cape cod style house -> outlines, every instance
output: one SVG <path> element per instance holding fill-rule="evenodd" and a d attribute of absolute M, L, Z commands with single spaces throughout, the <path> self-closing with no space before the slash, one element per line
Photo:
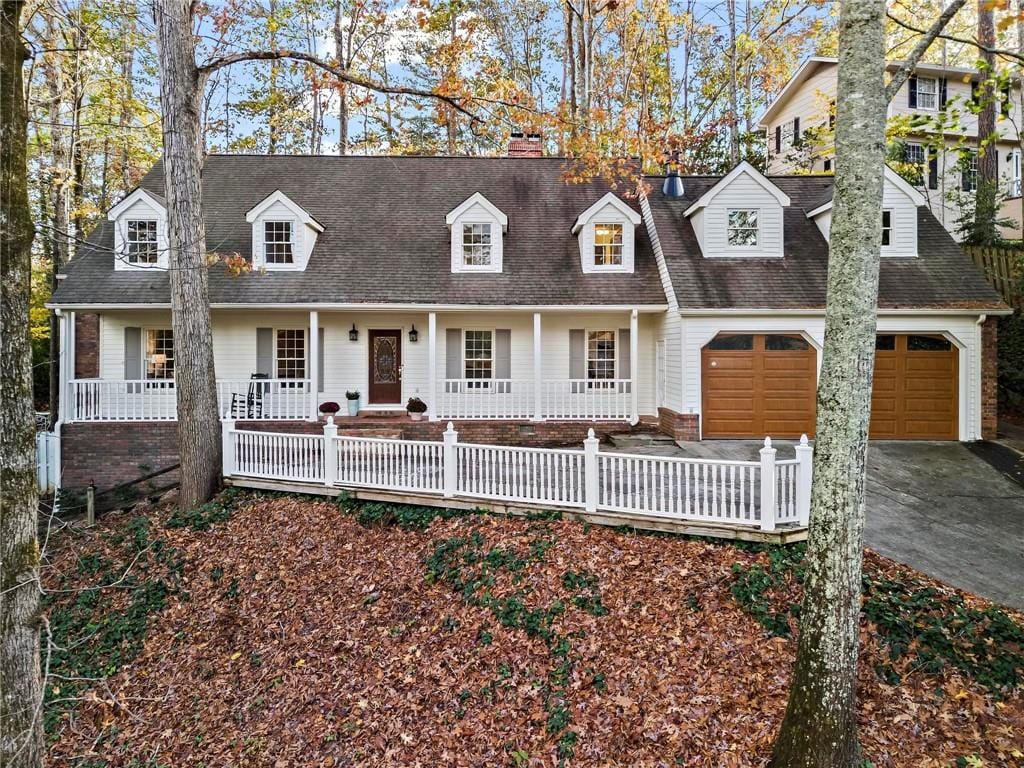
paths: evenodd
<path fill-rule="evenodd" d="M 222 417 L 271 431 L 316 431 L 319 404 L 361 392 L 361 417 L 338 419 L 342 429 L 397 430 L 405 437 L 437 439 L 448 420 L 477 442 L 556 444 L 581 440 L 588 430 L 660 429 L 678 440 L 813 435 L 816 379 L 821 361 L 832 179 L 826 176 L 764 176 L 745 163 L 723 177 L 648 177 L 646 194 L 632 197 L 600 180 L 573 185 L 562 180 L 565 162 L 528 149 L 523 155 L 498 158 L 405 157 L 210 156 L 203 171 L 207 247 L 216 254 L 244 256 L 254 269 L 238 276 L 215 264 L 209 274 L 216 376 Z M 108 484 L 175 461 L 174 342 L 170 319 L 162 168 L 158 163 L 135 191 L 114 207 L 61 278 L 52 300 L 63 329 L 60 428 L 65 485 Z M 922 193 L 887 171 L 872 435 L 885 438 L 975 440 L 995 430 L 995 337 L 992 316 L 1007 311 L 999 297 L 924 204 Z M 427 403 L 427 419 L 412 423 L 403 409 L 411 396 Z"/>

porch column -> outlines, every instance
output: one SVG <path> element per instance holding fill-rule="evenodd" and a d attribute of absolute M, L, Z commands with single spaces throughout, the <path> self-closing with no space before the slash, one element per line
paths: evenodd
<path fill-rule="evenodd" d="M 533 317 L 533 367 L 534 379 L 533 384 L 534 390 L 533 421 L 543 421 L 543 399 L 542 388 L 543 384 L 542 357 L 542 321 L 540 312 L 534 312 Z"/>
<path fill-rule="evenodd" d="M 319 357 L 319 332 L 318 311 L 312 309 L 309 314 L 309 362 L 310 402 L 309 421 L 318 421 L 318 399 L 320 362 Z"/>
<path fill-rule="evenodd" d="M 437 421 L 436 401 L 437 397 L 436 376 L 437 351 L 436 346 L 437 332 L 437 312 L 429 312 L 428 317 L 428 360 L 427 383 L 427 415 L 429 421 Z"/>
<path fill-rule="evenodd" d="M 59 384 L 57 417 L 55 421 L 61 423 L 73 420 L 74 414 L 70 381 L 74 378 L 74 322 L 75 314 L 57 309 L 58 321 L 58 337 L 59 347 L 58 368 Z"/>
<path fill-rule="evenodd" d="M 630 318 L 630 370 L 631 416 L 630 423 L 634 425 L 638 422 L 639 418 L 638 409 L 638 396 L 637 377 L 636 373 L 639 367 L 638 352 L 638 310 L 633 308 Z"/>

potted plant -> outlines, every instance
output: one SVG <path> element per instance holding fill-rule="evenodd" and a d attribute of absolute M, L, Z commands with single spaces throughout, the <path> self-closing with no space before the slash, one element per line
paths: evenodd
<path fill-rule="evenodd" d="M 333 422 L 334 415 L 340 410 L 340 405 L 336 402 L 328 401 L 320 404 L 319 409 L 320 413 L 324 414 L 328 417 L 328 421 Z"/>
<path fill-rule="evenodd" d="M 419 397 L 411 397 L 408 402 L 406 407 L 411 419 L 414 421 L 420 421 L 427 409 L 427 405 Z"/>
<path fill-rule="evenodd" d="M 357 416 L 360 409 L 360 399 L 361 395 L 359 391 L 346 391 L 346 396 L 349 416 Z"/>

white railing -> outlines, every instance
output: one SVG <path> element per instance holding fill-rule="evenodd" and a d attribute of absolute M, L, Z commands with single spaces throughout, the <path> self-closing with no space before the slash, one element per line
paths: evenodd
<path fill-rule="evenodd" d="M 463 419 L 533 418 L 535 407 L 533 382 L 528 380 L 496 379 L 447 379 L 442 382 L 435 413 L 441 418 Z"/>
<path fill-rule="evenodd" d="M 177 419 L 176 385 L 173 380 L 133 380 L 78 379 L 69 381 L 68 412 L 67 421 L 172 421 Z M 221 418 L 230 418 L 242 420 L 292 420 L 309 418 L 311 381 L 287 379 L 239 380 L 218 380 L 217 385 L 218 407 Z"/>
<path fill-rule="evenodd" d="M 59 436 L 53 432 L 39 431 L 36 435 L 36 452 L 37 486 L 40 493 L 53 493 L 59 486 Z"/>
<path fill-rule="evenodd" d="M 546 380 L 542 382 L 541 417 L 557 420 L 628 420 L 632 418 L 632 400 L 631 389 L 634 382 L 625 379 L 603 380 L 569 379 L 565 380 Z"/>
<path fill-rule="evenodd" d="M 806 527 L 809 518 L 812 450 L 804 436 L 795 450 L 795 459 L 779 460 L 768 437 L 757 461 L 704 460 L 602 452 L 592 429 L 581 450 L 533 448 L 462 443 L 450 422 L 441 442 L 344 436 L 337 436 L 337 424 L 325 424 L 322 435 L 292 435 L 240 430 L 230 421 L 224 421 L 224 477 L 245 476 L 346 487 L 440 495 L 447 498 L 485 499 L 531 505 L 576 508 L 593 513 L 601 511 L 682 521 L 696 521 L 773 531 L 779 525 Z"/>
<path fill-rule="evenodd" d="M 292 379 L 244 379 L 240 380 L 217 380 L 218 405 L 221 418 L 244 420 L 294 420 L 310 418 L 310 380 Z"/>

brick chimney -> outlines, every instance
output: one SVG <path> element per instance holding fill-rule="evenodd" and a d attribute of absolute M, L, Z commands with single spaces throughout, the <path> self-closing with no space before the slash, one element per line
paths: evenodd
<path fill-rule="evenodd" d="M 513 132 L 510 137 L 507 152 L 508 157 L 543 157 L 543 145 L 540 133 L 533 133 L 524 135 L 522 132 Z"/>

